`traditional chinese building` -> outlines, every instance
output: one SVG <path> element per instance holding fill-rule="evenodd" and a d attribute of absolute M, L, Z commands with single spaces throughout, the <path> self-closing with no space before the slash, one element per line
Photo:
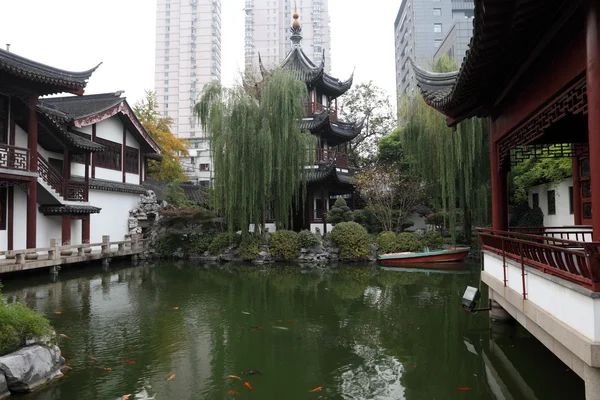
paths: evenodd
<path fill-rule="evenodd" d="M 592 0 L 475 0 L 474 34 L 460 70 L 456 73 L 436 74 L 414 67 L 425 102 L 447 116 L 447 124 L 454 127 L 466 118 L 477 117 L 489 118 L 491 130 L 492 227 L 478 230 L 484 257 L 482 280 L 488 285 L 494 313 L 503 309 L 516 319 L 584 380 L 587 399 L 600 399 L 600 77 L 600 2 Z M 572 157 L 573 181 L 574 227 L 511 227 L 508 222 L 507 177 L 512 165 L 526 157 L 566 157 Z"/>
<path fill-rule="evenodd" d="M 331 224 L 327 224 L 327 213 L 339 196 L 344 197 L 350 208 L 354 209 L 356 201 L 354 187 L 350 180 L 356 171 L 348 165 L 348 145 L 362 130 L 364 121 L 348 122 L 339 121 L 337 99 L 351 88 L 353 79 L 352 77 L 346 81 L 341 81 L 325 72 L 325 55 L 317 66 L 302 50 L 302 30 L 299 20 L 299 15 L 295 11 L 293 24 L 290 30 L 292 45 L 290 51 L 279 67 L 291 71 L 297 79 L 306 83 L 309 96 L 305 105 L 305 117 L 300 123 L 302 129 L 309 131 L 319 139 L 315 165 L 307 167 L 311 169 L 307 187 L 307 200 L 304 211 L 298 210 L 294 219 L 294 229 L 319 229 L 321 233 L 325 233 L 331 229 Z M 259 54 L 260 73 L 264 78 L 271 73 L 263 64 Z M 273 232 L 274 222 L 267 225 Z"/>
<path fill-rule="evenodd" d="M 160 150 L 144 129 L 120 92 L 99 95 L 83 96 L 87 82 L 96 68 L 80 73 L 65 71 L 36 62 L 0 49 L 0 251 L 49 247 L 51 238 L 61 244 L 77 244 L 101 241 L 104 234 L 121 241 L 128 232 L 129 210 L 136 207 L 140 194 L 145 192 L 141 185 L 145 179 L 148 159 L 160 158 Z M 45 98 L 39 96 L 66 93 L 77 96 Z"/>

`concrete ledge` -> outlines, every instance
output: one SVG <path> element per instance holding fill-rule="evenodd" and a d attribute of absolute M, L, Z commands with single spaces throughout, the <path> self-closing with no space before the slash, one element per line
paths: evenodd
<path fill-rule="evenodd" d="M 491 289 L 490 298 L 496 301 L 523 326 L 568 366 L 581 377 L 584 378 L 584 364 L 596 368 L 600 367 L 600 343 L 591 341 L 531 302 L 523 299 L 522 294 L 504 286 L 502 282 L 483 270 L 481 276 L 483 282 Z"/>

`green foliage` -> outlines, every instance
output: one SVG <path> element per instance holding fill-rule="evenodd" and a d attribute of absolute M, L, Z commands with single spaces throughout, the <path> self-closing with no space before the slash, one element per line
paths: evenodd
<path fill-rule="evenodd" d="M 221 232 L 215 235 L 208 249 L 209 253 L 212 255 L 218 255 L 220 254 L 233 243 L 233 238 L 231 233 L 227 232 Z"/>
<path fill-rule="evenodd" d="M 0 356 L 13 352 L 24 346 L 26 339 L 32 338 L 39 339 L 51 335 L 52 331 L 49 321 L 45 318 L 21 303 L 6 304 L 0 294 Z"/>
<path fill-rule="evenodd" d="M 443 238 L 441 234 L 437 232 L 430 232 L 425 235 L 425 237 L 422 241 L 422 245 L 425 247 L 429 248 L 431 250 L 438 250 L 443 248 Z"/>
<path fill-rule="evenodd" d="M 275 259 L 282 260 L 290 260 L 298 257 L 300 249 L 299 235 L 295 232 L 287 230 L 277 230 L 271 238 L 270 245 L 270 250 L 271 254 Z"/>
<path fill-rule="evenodd" d="M 404 157 L 404 152 L 402 144 L 401 132 L 401 128 L 397 127 L 389 134 L 379 139 L 378 148 L 377 160 L 379 164 L 391 166 L 402 165 Z"/>
<path fill-rule="evenodd" d="M 331 232 L 331 239 L 340 250 L 340 256 L 344 259 L 366 259 L 369 255 L 369 236 L 367 230 L 356 222 L 343 222 L 334 226 Z"/>
<path fill-rule="evenodd" d="M 192 208 L 198 205 L 186 196 L 184 191 L 181 187 L 181 180 L 175 180 L 167 184 L 165 191 L 165 199 L 167 203 L 176 207 Z"/>
<path fill-rule="evenodd" d="M 333 225 L 342 222 L 347 222 L 352 220 L 352 212 L 348 206 L 345 200 L 340 196 L 335 202 L 333 206 L 327 215 L 327 222 Z"/>
<path fill-rule="evenodd" d="M 297 80 L 289 71 L 277 70 L 265 79 L 258 102 L 240 87 L 229 90 L 224 89 L 217 83 L 206 85 L 195 110 L 204 131 L 209 133 L 211 154 L 214 166 L 214 192 L 213 201 L 215 209 L 224 215 L 231 232 L 239 230 L 247 234 L 250 223 L 263 228 L 263 217 L 271 211 L 276 221 L 287 227 L 294 204 L 302 203 L 301 194 L 306 194 L 305 186 L 308 172 L 304 167 L 307 162 L 312 163 L 317 142 L 311 134 L 302 132 L 298 123 L 304 113 L 304 103 L 308 97 L 306 83 Z"/>
<path fill-rule="evenodd" d="M 256 259 L 262 248 L 263 243 L 263 239 L 261 237 L 249 234 L 243 238 L 239 247 L 239 256 L 242 260 L 249 261 Z"/>
<path fill-rule="evenodd" d="M 413 233 L 404 232 L 406 233 L 400 233 L 397 238 L 398 244 L 398 252 L 419 252 L 423 250 L 423 246 Z"/>
<path fill-rule="evenodd" d="M 519 220 L 516 226 L 529 227 L 539 227 L 544 226 L 544 220 L 543 222 L 544 215 L 540 207 L 534 207 L 533 209 L 529 209 Z"/>
<path fill-rule="evenodd" d="M 510 175 L 510 181 L 511 203 L 516 204 L 528 201 L 528 192 L 531 187 L 542 184 L 556 184 L 572 175 L 572 158 L 538 158 L 532 157 L 521 162 L 512 169 Z M 556 146 L 550 146 L 551 149 Z"/>
<path fill-rule="evenodd" d="M 393 232 L 389 231 L 385 231 L 380 233 L 377 237 L 376 241 L 379 247 L 379 253 L 393 253 L 398 251 L 398 247 L 399 245 L 398 240 L 398 236 Z"/>
<path fill-rule="evenodd" d="M 213 240 L 213 235 L 209 233 L 183 234 L 171 232 L 164 233 L 158 241 L 157 249 L 160 256 L 164 258 L 171 258 L 175 252 L 181 250 L 184 257 L 196 256 L 203 255 L 208 249 Z"/>
<path fill-rule="evenodd" d="M 301 248 L 305 248 L 307 249 L 312 248 L 320 244 L 321 242 L 320 240 L 315 234 L 308 230 L 302 230 L 299 234 L 298 236 L 299 242 Z"/>

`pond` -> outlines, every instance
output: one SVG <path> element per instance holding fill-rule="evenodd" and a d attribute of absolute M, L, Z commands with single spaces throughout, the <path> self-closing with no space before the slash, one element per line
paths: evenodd
<path fill-rule="evenodd" d="M 476 264 L 454 273 L 407 271 L 380 271 L 370 266 L 344 265 L 333 271 L 303 270 L 294 266 L 241 266 L 213 267 L 190 263 L 162 263 L 138 266 L 113 263 L 107 271 L 91 265 L 81 269 L 63 269 L 55 281 L 45 274 L 3 280 L 5 297 L 10 301 L 22 301 L 49 318 L 60 335 L 59 344 L 72 369 L 61 381 L 34 393 L 12 398 L 24 400 L 120 399 L 128 393 L 131 399 L 344 399 L 584 399 L 583 382 L 521 327 L 490 324 L 487 313 L 468 314 L 459 310 L 461 297 L 466 285 L 478 285 L 479 268 Z M 259 370 L 261 375 L 243 375 L 248 370 Z"/>

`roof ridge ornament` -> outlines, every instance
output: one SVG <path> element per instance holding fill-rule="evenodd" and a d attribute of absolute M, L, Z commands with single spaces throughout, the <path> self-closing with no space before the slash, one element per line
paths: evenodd
<path fill-rule="evenodd" d="M 296 6 L 295 5 L 293 17 L 294 21 L 293 20 L 292 26 L 290 30 L 292 34 L 290 38 L 292 42 L 292 47 L 295 48 L 301 48 L 302 34 L 302 30 L 301 25 L 299 21 L 299 14 L 298 14 Z"/>

